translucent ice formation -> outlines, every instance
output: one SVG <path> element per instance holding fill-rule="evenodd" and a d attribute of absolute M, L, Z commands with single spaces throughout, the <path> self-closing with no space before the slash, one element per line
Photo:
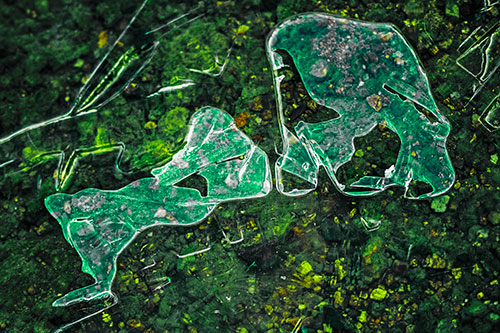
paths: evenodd
<path fill-rule="evenodd" d="M 454 172 L 446 150 L 446 141 L 450 128 L 448 120 L 440 114 L 429 89 L 429 84 L 416 55 L 399 31 L 392 25 L 354 21 L 320 13 L 307 13 L 290 18 L 275 27 L 268 38 L 266 47 L 269 59 L 273 67 L 274 83 L 278 109 L 278 116 L 283 144 L 283 153 L 275 165 L 278 191 L 291 196 L 308 193 L 316 187 L 319 166 L 323 166 L 330 178 L 341 192 L 351 195 L 372 195 L 394 185 L 400 185 L 406 188 L 405 196 L 412 198 L 422 198 L 436 196 L 448 190 L 454 182 Z M 366 176 L 349 186 L 362 190 L 358 191 L 348 189 L 336 179 L 336 171 L 351 159 L 355 151 L 353 138 L 367 135 L 378 124 L 384 124 L 398 135 L 402 143 L 397 162 L 380 177 Z M 316 103 L 336 111 L 341 116 L 327 121 L 316 123 L 299 122 L 293 132 L 287 126 L 283 110 L 283 102 L 280 89 L 283 76 L 278 71 L 286 66 L 279 51 L 289 53 L 310 96 Z M 309 188 L 286 191 L 282 181 L 284 171 L 310 183 Z M 414 197 L 407 191 L 412 181 L 427 182 L 432 188 L 431 192 Z M 438 120 L 432 121 L 416 108 L 415 104 L 427 110 Z"/>
<path fill-rule="evenodd" d="M 207 76 L 220 77 L 227 66 L 231 54 L 230 37 L 207 27 L 214 27 L 207 14 L 207 2 L 200 2 L 195 6 L 181 4 L 169 5 L 168 16 L 159 15 L 157 19 L 152 19 L 149 13 L 160 5 L 157 1 L 143 0 L 128 23 L 106 51 L 77 93 L 71 107 L 58 116 L 18 129 L 0 134 L 0 172 L 5 175 L 12 175 L 18 172 L 26 173 L 26 178 L 34 178 L 31 183 L 41 185 L 34 175 L 50 165 L 51 171 L 43 180 L 52 182 L 54 177 L 56 191 L 65 191 L 72 183 L 80 167 L 91 158 L 107 158 L 111 155 L 116 156 L 114 167 L 119 172 L 125 174 L 135 172 L 150 166 L 163 164 L 179 149 L 178 145 L 185 133 L 175 135 L 164 130 L 160 124 L 145 118 L 145 127 L 132 119 L 141 119 L 142 114 L 153 114 L 156 108 L 163 110 L 164 97 L 171 100 L 175 94 L 179 102 L 183 95 L 177 95 L 181 90 L 188 89 L 205 81 Z M 197 45 L 202 51 L 184 45 L 194 30 L 206 32 Z M 137 125 L 134 136 L 126 134 L 131 132 L 130 123 Z M 152 131 L 162 136 L 154 138 L 148 134 Z M 169 117 L 166 112 L 160 116 L 164 119 Z M 171 61 L 183 57 L 183 62 Z M 141 134 L 148 135 L 148 139 L 143 139 Z M 156 57 L 156 65 L 150 61 Z M 124 117 L 128 109 L 130 117 Z M 167 51 L 170 57 L 163 57 Z M 171 109 L 176 107 L 169 102 Z M 110 126 L 110 117 L 114 125 Z M 183 118 L 182 125 L 186 122 Z"/>
<path fill-rule="evenodd" d="M 232 118 L 226 112 L 210 107 L 204 107 L 193 115 L 184 148 L 175 155 L 171 161 L 164 166 L 153 170 L 154 178 L 140 179 L 119 190 L 86 189 L 74 194 L 56 194 L 48 197 L 45 201 L 46 207 L 61 225 L 66 240 L 76 249 L 82 260 L 82 271 L 91 275 L 95 280 L 95 284 L 70 292 L 54 302 L 53 306 L 66 306 L 78 302 L 112 296 L 111 287 L 116 271 L 116 261 L 118 256 L 137 234 L 147 228 L 160 225 L 191 225 L 202 221 L 223 201 L 260 197 L 269 193 L 272 187 L 271 175 L 267 155 L 237 128 Z M 208 193 L 203 197 L 197 189 L 181 187 L 174 185 L 195 173 L 205 178 L 208 184 Z"/>
<path fill-rule="evenodd" d="M 459 47 L 458 50 L 461 54 L 457 59 L 457 64 L 473 78 L 472 83 L 472 95 L 468 101 L 467 105 L 474 101 L 479 105 L 487 105 L 481 112 L 480 122 L 490 131 L 498 130 L 500 123 L 500 95 L 498 91 L 500 84 L 500 21 L 492 24 L 478 27 L 469 35 Z"/>

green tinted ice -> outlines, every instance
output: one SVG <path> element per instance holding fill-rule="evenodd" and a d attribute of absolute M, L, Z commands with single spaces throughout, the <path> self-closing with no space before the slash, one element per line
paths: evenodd
<path fill-rule="evenodd" d="M 147 228 L 160 225 L 186 226 L 200 222 L 208 216 L 218 204 L 224 201 L 259 197 L 268 194 L 272 187 L 270 170 L 267 155 L 237 128 L 233 120 L 226 112 L 210 107 L 204 107 L 193 115 L 184 148 L 176 154 L 168 164 L 152 171 L 154 178 L 139 179 L 119 190 L 86 189 L 74 194 L 56 194 L 48 197 L 45 201 L 46 207 L 61 225 L 66 240 L 76 249 L 82 260 L 82 270 L 96 279 L 94 284 L 71 292 L 54 302 L 54 306 L 64 306 L 83 301 L 111 296 L 111 286 L 116 270 L 116 261 L 118 256 L 137 234 Z M 209 192 L 203 197 L 197 189 L 181 187 L 174 185 L 196 173 L 207 179 Z"/>
<path fill-rule="evenodd" d="M 432 187 L 432 191 L 415 197 L 420 198 L 435 196 L 448 190 L 454 182 L 454 172 L 446 148 L 446 141 L 450 128 L 448 120 L 440 114 L 429 89 L 429 84 L 415 53 L 398 30 L 390 24 L 369 23 L 340 18 L 326 14 L 308 13 L 293 17 L 276 26 L 269 36 L 267 42 L 268 57 L 273 67 L 274 83 L 278 107 L 278 116 L 283 143 L 283 153 L 276 163 L 277 187 L 280 192 L 289 195 L 300 195 L 312 191 L 317 184 L 318 167 L 323 166 L 330 178 L 341 192 L 351 195 L 372 195 L 394 185 L 409 187 L 412 181 L 424 182 Z M 337 180 L 336 173 L 340 166 L 350 161 L 355 151 L 354 138 L 366 135 L 378 124 L 383 124 L 396 133 L 402 142 L 397 162 L 380 177 L 366 176 L 347 187 Z M 338 113 L 339 117 L 319 123 L 299 122 L 293 132 L 287 125 L 283 110 L 283 102 L 280 89 L 282 79 L 279 70 L 287 66 L 279 52 L 285 52 L 290 55 L 309 95 L 317 103 Z M 310 188 L 285 190 L 282 180 L 283 172 L 290 173 L 311 184 Z M 417 109 L 416 105 L 436 117 L 436 122 Z M 413 196 L 406 191 L 407 198 Z"/>

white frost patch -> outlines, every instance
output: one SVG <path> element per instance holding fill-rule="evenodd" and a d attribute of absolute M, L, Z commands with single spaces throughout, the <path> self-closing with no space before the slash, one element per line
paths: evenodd
<path fill-rule="evenodd" d="M 395 165 L 392 165 L 392 166 L 385 170 L 384 174 L 385 178 L 391 178 L 393 176 L 395 169 Z"/>
<path fill-rule="evenodd" d="M 166 216 L 167 215 L 167 211 L 164 208 L 160 207 L 159 207 L 154 216 L 156 218 L 162 218 Z"/>
<path fill-rule="evenodd" d="M 310 74 L 316 77 L 321 78 L 325 77 L 327 75 L 328 71 L 328 65 L 326 61 L 322 59 L 321 59 L 317 61 L 311 66 L 311 69 Z"/>
<path fill-rule="evenodd" d="M 173 159 L 172 159 L 171 163 L 173 167 L 181 169 L 185 169 L 189 167 L 189 163 L 182 159 L 182 157 L 178 155 L 174 155 Z"/>
<path fill-rule="evenodd" d="M 226 177 L 225 182 L 225 184 L 229 187 L 233 189 L 235 189 L 238 185 L 239 182 L 237 178 L 230 174 Z"/>

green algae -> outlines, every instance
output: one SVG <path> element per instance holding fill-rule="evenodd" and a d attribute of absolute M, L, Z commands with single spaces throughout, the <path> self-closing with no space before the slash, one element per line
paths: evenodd
<path fill-rule="evenodd" d="M 406 196 L 413 198 L 423 198 L 436 196 L 447 191 L 453 184 L 455 176 L 446 148 L 446 139 L 450 130 L 449 122 L 438 110 L 430 91 L 429 84 L 416 55 L 399 31 L 392 25 L 360 22 L 318 13 L 311 13 L 296 16 L 286 20 L 275 27 L 268 38 L 267 51 L 273 69 L 279 121 L 283 144 L 283 154 L 276 163 L 277 187 L 280 192 L 289 195 L 301 195 L 311 192 L 317 185 L 318 167 L 323 166 L 331 180 L 342 193 L 353 195 L 372 195 L 394 185 L 404 186 Z M 351 159 L 356 150 L 353 142 L 354 138 L 366 135 L 379 124 L 383 124 L 396 133 L 401 141 L 401 148 L 395 165 L 385 171 L 385 176 L 366 176 L 351 184 L 349 189 L 338 181 L 336 175 L 337 170 Z M 287 66 L 278 51 L 285 51 L 290 55 L 311 98 L 320 105 L 338 112 L 339 116 L 333 119 L 317 123 L 299 122 L 294 128 L 296 135 L 289 130 L 283 112 L 283 104 L 280 88 L 283 77 L 278 72 Z M 309 182 L 309 188 L 285 190 L 282 181 L 283 170 Z M 426 182 L 433 191 L 415 196 L 407 192 L 412 181 Z M 436 120 L 425 115 L 417 107 L 426 109 Z"/>

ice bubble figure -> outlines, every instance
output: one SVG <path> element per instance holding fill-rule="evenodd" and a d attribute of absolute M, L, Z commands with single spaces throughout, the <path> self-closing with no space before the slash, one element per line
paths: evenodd
<path fill-rule="evenodd" d="M 275 165 L 277 186 L 281 193 L 292 196 L 307 194 L 317 186 L 319 166 L 323 166 L 331 180 L 342 193 L 350 195 L 373 195 L 391 186 L 398 185 L 406 187 L 405 196 L 411 198 L 433 197 L 445 192 L 452 186 L 455 176 L 446 148 L 446 141 L 450 128 L 448 120 L 439 112 L 430 90 L 428 81 L 416 55 L 401 33 L 391 24 L 370 23 L 341 18 L 322 13 L 306 13 L 289 18 L 275 27 L 268 37 L 266 48 L 273 70 L 280 128 L 283 144 L 282 154 Z M 399 136 L 401 145 L 396 163 L 380 177 L 364 176 L 348 188 L 337 180 L 336 173 L 340 166 L 350 161 L 355 151 L 354 138 L 366 135 L 379 124 L 383 124 Z M 279 71 L 287 66 L 279 52 L 285 52 L 290 55 L 309 95 L 318 104 L 336 111 L 340 116 L 330 120 L 317 123 L 298 122 L 293 131 L 287 127 L 281 92 L 281 83 L 284 77 Z M 283 171 L 308 182 L 311 186 L 305 189 L 297 188 L 287 191 L 282 181 Z M 408 190 L 412 181 L 424 182 L 432 187 L 432 191 L 416 196 L 411 195 Z M 430 119 L 416 107 L 427 110 L 435 119 Z"/>
<path fill-rule="evenodd" d="M 115 275 L 117 258 L 138 233 L 148 228 L 159 225 L 184 226 L 199 223 L 207 217 L 218 204 L 225 201 L 260 197 L 268 194 L 272 188 L 271 174 L 267 155 L 236 127 L 233 119 L 225 112 L 212 107 L 203 107 L 192 116 L 184 148 L 175 155 L 169 163 L 151 171 L 155 177 L 140 179 L 118 190 L 85 189 L 74 194 L 54 194 L 45 199 L 45 206 L 61 225 L 65 239 L 75 248 L 82 260 L 82 271 L 91 275 L 95 280 L 94 284 L 70 292 L 53 303 L 54 306 L 65 306 L 84 301 L 114 296 L 111 290 L 112 283 Z M 174 185 L 196 173 L 205 178 L 208 185 L 207 195 L 203 197 L 197 189 L 181 187 Z"/>

